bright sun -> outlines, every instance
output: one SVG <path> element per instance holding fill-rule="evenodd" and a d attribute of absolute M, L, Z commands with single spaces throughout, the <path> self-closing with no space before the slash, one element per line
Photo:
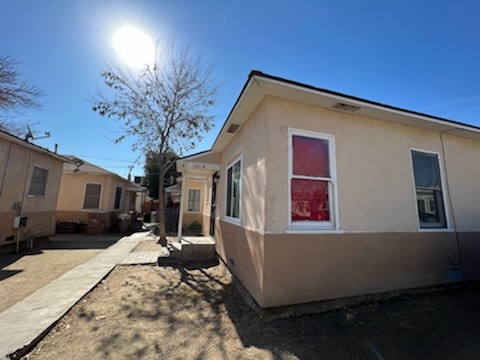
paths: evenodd
<path fill-rule="evenodd" d="M 125 62 L 127 66 L 134 68 L 140 68 L 153 62 L 155 55 L 155 45 L 148 35 L 133 26 L 125 26 L 116 31 L 113 40 L 114 47 L 118 54 Z"/>

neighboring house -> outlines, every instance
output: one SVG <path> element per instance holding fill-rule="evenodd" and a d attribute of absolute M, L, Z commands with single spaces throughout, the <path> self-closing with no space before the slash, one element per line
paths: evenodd
<path fill-rule="evenodd" d="M 181 212 L 184 226 L 193 218 L 201 219 L 205 234 L 214 236 L 218 254 L 263 308 L 440 284 L 461 279 L 480 279 L 480 192 L 477 187 L 480 176 L 480 128 L 402 109 L 326 90 L 256 72 L 252 72 L 210 151 L 180 159 L 176 168 L 183 175 Z"/>
<path fill-rule="evenodd" d="M 64 165 L 57 206 L 57 214 L 58 222 L 80 222 L 91 225 L 93 220 L 101 226 L 95 230 L 102 233 L 116 225 L 117 218 L 120 213 L 135 210 L 136 193 L 145 191 L 144 188 L 100 167 L 71 155 L 65 155 L 71 162 Z"/>
<path fill-rule="evenodd" d="M 17 247 L 21 241 L 49 235 L 55 233 L 55 210 L 63 163 L 66 159 L 54 153 L 0 130 L 0 246 L 3 250 L 7 250 L 9 244 L 11 248 Z"/>

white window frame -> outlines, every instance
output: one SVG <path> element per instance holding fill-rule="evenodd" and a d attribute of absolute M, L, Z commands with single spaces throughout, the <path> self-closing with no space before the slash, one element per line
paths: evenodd
<path fill-rule="evenodd" d="M 237 224 L 241 224 L 242 214 L 242 204 L 243 182 L 244 184 L 243 177 L 243 153 L 240 154 L 233 157 L 231 159 L 227 164 L 228 164 L 225 171 L 224 176 L 225 180 L 224 185 L 225 183 L 225 189 L 224 214 L 224 219 L 230 222 Z M 240 178 L 239 201 L 239 216 L 238 218 L 227 215 L 228 193 L 228 183 L 227 185 L 228 177 L 228 170 L 234 166 L 240 160 Z"/>
<path fill-rule="evenodd" d="M 37 165 L 33 165 L 31 173 L 29 190 L 27 196 L 32 197 L 46 197 L 47 187 L 49 172 L 49 168 Z M 37 168 L 48 171 L 47 172 L 47 175 L 43 194 L 32 194 L 30 193 L 33 179 L 34 169 Z"/>
<path fill-rule="evenodd" d="M 324 231 L 327 232 L 339 230 L 338 203 L 338 195 L 336 169 L 335 140 L 334 135 L 304 130 L 289 128 L 288 131 L 288 214 L 287 212 L 289 232 L 299 231 L 303 233 Z M 292 212 L 291 193 L 291 182 L 292 178 L 299 178 L 319 180 L 328 182 L 330 221 L 292 221 L 291 210 Z M 293 175 L 293 136 L 300 136 L 328 141 L 329 160 L 330 168 L 330 178 L 315 178 L 313 177 Z"/>
<path fill-rule="evenodd" d="M 202 211 L 202 189 L 198 188 L 188 188 L 188 192 L 186 208 L 186 212 L 191 213 L 201 213 Z M 189 210 L 190 196 L 190 190 L 200 191 L 199 207 L 199 210 L 197 211 Z"/>
<path fill-rule="evenodd" d="M 85 183 L 83 196 L 82 199 L 82 210 L 91 211 L 101 210 L 102 206 L 103 192 L 104 188 L 102 183 L 88 182 L 89 183 Z M 99 203 L 98 208 L 85 208 L 85 198 L 87 185 L 100 185 L 100 192 Z"/>
<path fill-rule="evenodd" d="M 442 232 L 446 231 L 448 232 L 452 231 L 450 219 L 450 212 L 445 189 L 445 179 L 443 167 L 443 163 L 440 152 L 435 151 L 416 148 L 410 148 L 409 153 L 410 162 L 411 166 L 411 171 L 412 181 L 415 209 L 416 218 L 418 230 L 420 232 Z M 418 209 L 415 179 L 412 152 L 416 152 L 428 154 L 437 156 L 438 165 L 439 167 L 440 177 L 442 196 L 442 200 L 444 205 L 445 219 L 446 223 L 446 227 L 440 228 L 435 228 L 421 227 L 421 224 Z"/>

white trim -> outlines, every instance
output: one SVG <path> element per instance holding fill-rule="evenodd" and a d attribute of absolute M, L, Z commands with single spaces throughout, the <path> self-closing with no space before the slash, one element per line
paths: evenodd
<path fill-rule="evenodd" d="M 342 230 L 334 229 L 315 229 L 311 230 L 307 229 L 290 229 L 292 230 L 287 230 L 286 229 L 285 234 L 342 234 L 346 233 Z"/>
<path fill-rule="evenodd" d="M 288 128 L 288 214 L 288 231 L 305 231 L 309 232 L 328 231 L 339 231 L 338 195 L 336 171 L 335 135 L 292 128 Z M 293 137 L 294 135 L 324 140 L 328 141 L 329 160 L 330 172 L 330 178 L 297 176 L 294 178 L 301 178 L 326 181 L 328 184 L 330 221 L 326 222 L 316 221 L 310 221 L 300 222 L 292 221 L 291 216 L 292 207 L 291 200 L 291 181 L 293 177 Z"/>
<path fill-rule="evenodd" d="M 214 148 L 220 140 L 221 135 L 227 136 L 228 135 L 232 135 L 232 137 L 237 133 L 240 128 L 233 134 L 225 133 L 231 123 L 229 122 L 235 115 L 238 109 L 241 105 L 246 95 L 253 83 L 255 83 L 254 76 L 249 78 L 247 82 L 234 105 L 231 110 L 226 120 L 220 130 L 214 142 L 210 151 L 215 152 Z M 221 151 L 226 147 L 224 147 Z"/>
<path fill-rule="evenodd" d="M 265 231 L 263 235 L 271 235 L 294 234 L 357 234 L 377 234 L 381 233 L 390 234 L 402 234 L 407 233 L 412 234 L 433 232 L 435 233 L 440 232 L 451 233 L 455 231 L 452 229 L 444 229 L 446 228 L 438 229 L 423 229 L 417 230 L 414 229 L 401 231 L 363 230 L 326 230 L 296 230 L 274 231 Z M 471 231 L 463 231 L 466 232 L 480 232 L 480 230 L 473 230 Z"/>
<path fill-rule="evenodd" d="M 84 190 L 82 200 L 82 205 L 81 210 L 91 211 L 100 210 L 101 210 L 102 206 L 102 202 L 103 196 L 104 186 L 102 183 L 90 182 L 86 182 L 84 186 Z M 86 208 L 84 207 L 86 191 L 86 188 L 88 184 L 96 185 L 100 185 L 101 187 L 100 195 L 99 199 L 99 203 L 98 208 L 94 209 L 90 208 Z"/>
<path fill-rule="evenodd" d="M 236 225 L 242 228 L 244 228 L 246 229 L 240 222 L 238 219 L 230 217 L 224 216 L 223 220 L 217 217 L 215 218 L 220 220 L 231 224 Z"/>
<path fill-rule="evenodd" d="M 411 167 L 411 173 L 412 179 L 413 191 L 415 202 L 415 208 L 417 224 L 419 232 L 437 232 L 454 231 L 451 227 L 450 216 L 450 207 L 447 201 L 445 187 L 446 185 L 444 179 L 444 172 L 442 164 L 442 160 L 440 152 L 410 147 L 409 151 L 409 155 Z M 412 152 L 424 153 L 437 156 L 437 163 L 439 168 L 442 196 L 443 203 L 445 216 L 446 226 L 445 228 L 422 228 L 418 211 L 418 199 L 417 199 L 413 161 Z"/>
<path fill-rule="evenodd" d="M 202 203 L 203 198 L 202 195 L 202 190 L 201 188 L 193 187 L 188 187 L 188 192 L 186 201 L 187 203 L 186 209 L 186 213 L 196 214 L 200 214 L 203 213 L 202 210 L 203 206 L 202 208 L 203 201 Z M 199 211 L 191 211 L 189 210 L 189 206 L 190 190 L 196 190 L 200 191 L 199 207 Z"/>
<path fill-rule="evenodd" d="M 227 164 L 224 174 L 225 181 L 225 185 L 224 194 L 225 192 L 224 201 L 224 207 L 223 216 L 224 220 L 227 220 L 232 223 L 241 224 L 242 214 L 242 198 L 244 181 L 243 176 L 243 150 L 241 149 L 234 153 L 236 155 L 231 156 Z M 228 191 L 228 183 L 227 185 L 228 177 L 228 170 L 234 166 L 240 160 L 240 173 L 239 206 L 239 217 L 237 218 L 227 215 Z M 233 169 L 232 174 L 233 176 Z"/>
<path fill-rule="evenodd" d="M 181 163 L 183 169 L 203 170 L 208 171 L 206 170 L 214 171 L 218 171 L 221 167 L 217 164 L 203 163 L 188 161 L 190 162 L 185 162 Z"/>
<path fill-rule="evenodd" d="M 451 128 L 452 130 L 456 129 L 463 130 L 475 133 L 480 134 L 480 129 L 457 123 L 433 118 L 426 114 L 425 115 L 415 114 L 411 112 L 399 109 L 393 109 L 388 106 L 377 105 L 366 101 L 357 100 L 347 96 L 343 96 L 339 94 L 332 94 L 325 92 L 320 89 L 311 89 L 306 86 L 302 86 L 283 81 L 267 78 L 257 74 L 256 74 L 251 78 L 258 78 L 259 82 L 267 82 L 308 93 L 310 93 L 339 101 L 346 102 L 350 104 L 359 106 L 363 108 L 369 108 L 385 112 L 417 119 L 419 120 L 437 124 Z M 379 119 L 385 121 L 387 120 Z"/>
<path fill-rule="evenodd" d="M 451 228 L 420 228 L 419 227 L 418 232 L 422 233 L 435 232 L 433 233 L 442 232 L 455 232 L 455 230 Z"/>

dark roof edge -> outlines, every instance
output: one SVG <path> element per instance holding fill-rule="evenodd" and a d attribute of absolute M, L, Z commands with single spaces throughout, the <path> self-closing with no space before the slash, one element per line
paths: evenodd
<path fill-rule="evenodd" d="M 20 145 L 50 156 L 64 162 L 70 162 L 70 160 L 59 154 L 51 151 L 47 148 L 44 148 L 37 145 L 29 142 L 17 136 L 0 129 L 0 134 L 7 136 L 7 138 L 11 138 L 10 140 Z"/>
<path fill-rule="evenodd" d="M 264 74 L 260 71 L 254 70 L 252 70 L 248 76 L 247 80 L 241 90 L 235 102 L 225 120 L 216 138 L 211 147 L 210 151 L 213 150 L 213 149 L 219 138 L 229 119 L 240 100 L 241 99 L 253 76 L 259 74 Z"/>
<path fill-rule="evenodd" d="M 462 126 L 469 127 L 476 130 L 480 130 L 480 127 L 473 125 L 457 121 L 423 113 L 402 108 L 358 97 L 317 87 L 310 85 L 298 82 L 275 76 L 263 73 L 262 71 L 252 70 L 249 75 L 249 79 L 255 76 L 263 77 L 268 79 L 281 82 L 295 86 L 336 96 L 342 97 L 356 101 L 358 101 L 377 106 L 414 115 L 419 116 L 430 118 L 436 120 L 442 121 L 453 124 Z"/>
<path fill-rule="evenodd" d="M 195 156 L 203 154 L 210 152 L 212 152 L 212 149 L 208 149 L 210 150 L 205 150 L 195 153 L 188 155 L 183 156 L 178 158 L 177 161 L 179 160 L 183 160 L 193 156 Z"/>

